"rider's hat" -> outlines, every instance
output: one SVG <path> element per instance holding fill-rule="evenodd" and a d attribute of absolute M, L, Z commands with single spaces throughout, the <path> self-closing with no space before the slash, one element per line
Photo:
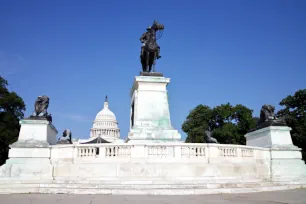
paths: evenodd
<path fill-rule="evenodd" d="M 147 30 L 151 30 L 151 26 L 148 26 Z"/>

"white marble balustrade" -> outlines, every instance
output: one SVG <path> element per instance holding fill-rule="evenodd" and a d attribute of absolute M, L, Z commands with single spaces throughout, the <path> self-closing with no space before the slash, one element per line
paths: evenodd
<path fill-rule="evenodd" d="M 184 158 L 201 158 L 207 156 L 205 152 L 205 151 L 207 148 L 206 144 L 204 147 L 204 145 L 198 146 L 191 146 L 183 145 L 185 146 L 181 146 L 181 156 Z"/>
<path fill-rule="evenodd" d="M 78 144 L 72 145 L 59 145 L 51 146 L 51 159 L 53 160 L 62 159 L 77 160 L 81 163 L 84 158 L 88 163 L 88 159 L 97 162 L 103 160 L 110 161 L 120 159 L 120 160 L 138 158 L 148 159 L 150 160 L 154 159 L 159 160 L 159 159 L 168 160 L 182 160 L 187 161 L 200 160 L 203 162 L 207 161 L 208 163 L 216 161 L 222 162 L 223 161 L 251 161 L 257 159 L 265 159 L 269 154 L 269 149 L 267 148 L 252 147 L 240 145 L 209 144 L 202 144 L 182 143 L 180 144 L 174 143 L 172 144 L 95 144 L 90 144 L 82 145 Z M 67 152 L 75 152 L 71 154 Z"/>
<path fill-rule="evenodd" d="M 123 145 L 125 146 L 119 145 L 111 145 L 113 146 L 108 146 L 104 147 L 105 148 L 105 156 L 106 158 L 110 158 L 114 157 L 114 158 L 118 157 L 122 158 L 130 158 L 131 156 L 131 152 L 132 146 L 130 145 Z M 100 147 L 102 149 L 103 147 Z"/>
<path fill-rule="evenodd" d="M 77 157 L 96 157 L 98 152 L 98 149 L 100 148 L 94 147 L 79 147 L 81 148 L 77 148 Z"/>
<path fill-rule="evenodd" d="M 218 147 L 219 151 L 219 155 L 222 157 L 237 157 L 237 152 L 238 148 L 234 147 Z"/>

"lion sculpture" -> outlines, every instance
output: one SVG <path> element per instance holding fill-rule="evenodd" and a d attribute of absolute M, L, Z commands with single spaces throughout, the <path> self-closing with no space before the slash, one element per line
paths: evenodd
<path fill-rule="evenodd" d="M 286 126 L 286 122 L 285 122 L 284 118 L 277 118 L 274 112 L 275 111 L 275 107 L 274 106 L 265 104 L 265 105 L 262 106 L 260 113 L 260 118 L 258 121 L 257 125 L 257 129 L 259 129 L 270 126 Z"/>
<path fill-rule="evenodd" d="M 266 121 L 277 119 L 274 112 L 275 111 L 275 107 L 274 106 L 265 104 L 265 105 L 262 106 L 260 113 L 260 118 L 259 123 L 268 122 Z"/>
<path fill-rule="evenodd" d="M 72 144 L 72 137 L 71 130 L 69 129 L 65 129 L 63 133 L 62 137 L 60 137 L 57 143 L 58 144 Z"/>
<path fill-rule="evenodd" d="M 51 114 L 48 114 L 47 109 L 49 105 L 49 97 L 44 95 L 45 96 L 40 96 L 36 99 L 34 107 L 34 111 L 30 117 L 30 118 L 39 119 L 41 118 L 46 119 L 51 122 L 52 122 L 52 118 Z"/>
<path fill-rule="evenodd" d="M 45 96 L 40 96 L 36 99 L 34 107 L 35 108 L 33 114 L 30 116 L 39 117 L 47 117 L 48 115 L 47 109 L 49 105 L 49 97 L 44 95 Z"/>

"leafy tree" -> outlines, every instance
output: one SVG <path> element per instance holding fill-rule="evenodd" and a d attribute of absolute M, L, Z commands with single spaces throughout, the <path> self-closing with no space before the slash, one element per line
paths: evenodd
<path fill-rule="evenodd" d="M 205 130 L 209 129 L 209 124 L 212 113 L 211 107 L 202 105 L 198 105 L 197 107 L 193 109 L 187 117 L 185 122 L 184 122 L 182 126 L 182 130 L 187 133 L 188 137 L 186 138 L 186 142 L 195 143 L 201 143 L 205 142 L 204 133 L 205 135 Z"/>
<path fill-rule="evenodd" d="M 294 95 L 290 95 L 283 99 L 279 104 L 284 107 L 284 108 L 277 112 L 277 116 L 280 117 L 284 117 L 288 126 L 292 128 L 291 133 L 292 138 L 294 145 L 298 146 L 298 147 L 302 148 L 303 159 L 306 161 L 306 89 L 302 89 L 304 90 L 298 90 Z"/>
<path fill-rule="evenodd" d="M 0 165 L 3 164 L 8 157 L 9 144 L 15 142 L 18 138 L 20 126 L 18 121 L 23 118 L 25 109 L 25 105 L 21 97 L 18 96 L 15 92 L 11 92 L 7 89 L 8 83 L 5 79 L 0 76 Z"/>
<path fill-rule="evenodd" d="M 240 104 L 233 106 L 228 103 L 217 106 L 212 109 L 209 106 L 199 105 L 194 109 L 190 113 L 187 117 L 186 121 L 182 124 L 182 130 L 187 133 L 186 142 L 205 142 L 205 131 L 212 131 L 212 136 L 216 138 L 220 143 L 229 144 L 245 144 L 245 140 L 244 136 L 250 128 L 254 128 L 256 124 L 256 120 L 252 116 L 252 111 L 246 107 Z"/>

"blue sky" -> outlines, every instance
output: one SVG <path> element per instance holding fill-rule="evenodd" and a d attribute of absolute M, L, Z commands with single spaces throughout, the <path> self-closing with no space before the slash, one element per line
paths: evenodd
<path fill-rule="evenodd" d="M 139 40 L 141 35 L 154 19 L 165 25 L 165 31 L 159 42 L 162 58 L 157 62 L 156 69 L 172 80 L 168 87 L 172 124 L 185 136 L 181 130 L 181 125 L 192 108 L 201 103 L 212 107 L 223 103 L 242 104 L 254 110 L 254 115 L 258 116 L 261 106 L 266 103 L 274 105 L 279 109 L 278 103 L 284 97 L 306 87 L 306 1 L 300 0 L 290 1 L 286 0 L 224 1 L 219 0 L 209 1 L 178 1 L 122 1 L 117 0 L 107 1 L 97 0 L 85 1 L 59 0 L 47 1 L 1 0 L 0 7 L 0 74 L 9 81 L 9 89 L 17 92 L 24 100 L 27 106 L 26 117 L 31 114 L 36 97 L 44 94 L 50 97 L 49 111 L 53 117 L 54 124 L 61 134 L 65 128 L 71 128 L 74 137 L 87 138 L 95 116 L 102 109 L 105 95 L 109 95 L 110 109 L 116 114 L 123 139 L 127 136 L 129 125 L 130 98 L 129 94 L 135 75 L 139 74 L 141 67 L 139 56 L 141 44 Z"/>

